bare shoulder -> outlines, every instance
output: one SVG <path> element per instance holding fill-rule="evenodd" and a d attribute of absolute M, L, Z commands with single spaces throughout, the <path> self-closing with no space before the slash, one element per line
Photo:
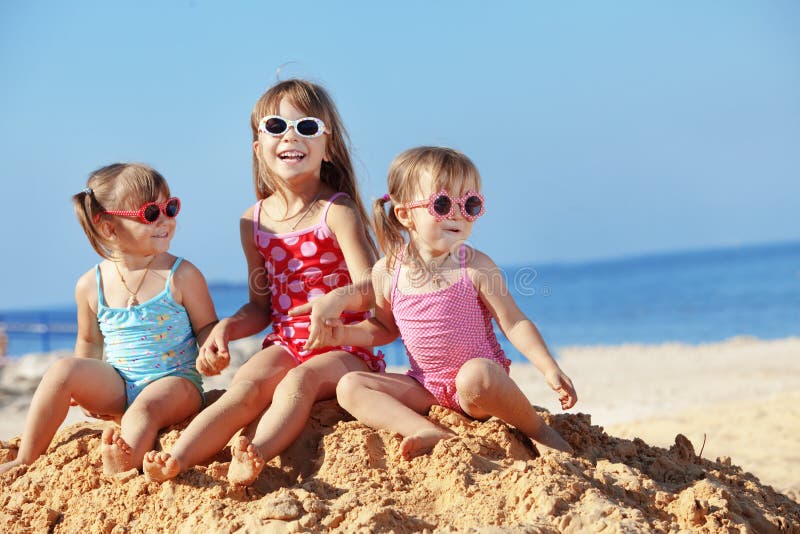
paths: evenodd
<path fill-rule="evenodd" d="M 375 263 L 372 270 L 373 284 L 375 290 L 385 297 L 388 297 L 391 290 L 392 273 L 388 269 L 386 256 L 383 256 Z"/>
<path fill-rule="evenodd" d="M 245 220 L 252 221 L 255 219 L 255 211 L 260 204 L 258 203 L 247 207 L 241 216 L 241 220 Z"/>
<path fill-rule="evenodd" d="M 495 270 L 498 268 L 494 261 L 486 254 L 474 248 L 468 246 L 465 247 L 466 259 L 466 266 L 468 270 L 483 271 L 488 271 Z"/>
<path fill-rule="evenodd" d="M 494 286 L 498 281 L 502 279 L 502 274 L 493 260 L 486 254 L 474 248 L 467 247 L 466 261 L 467 273 L 475 286 L 479 291 L 489 286 Z"/>
<path fill-rule="evenodd" d="M 347 195 L 339 195 L 331 204 L 326 217 L 328 225 L 333 227 L 339 224 L 361 224 L 358 207 L 354 200 Z"/>
<path fill-rule="evenodd" d="M 86 296 L 91 292 L 96 293 L 97 289 L 96 276 L 96 267 L 93 267 L 78 278 L 75 290 L 76 296 Z"/>
<path fill-rule="evenodd" d="M 96 267 L 93 267 L 78 278 L 75 289 L 75 298 L 79 308 L 83 303 L 88 304 L 92 310 L 96 310 L 97 306 L 98 292 L 96 272 Z"/>
<path fill-rule="evenodd" d="M 204 281 L 204 277 L 200 270 L 191 262 L 184 258 L 178 266 L 173 276 L 173 277 L 178 284 L 183 281 L 191 283 L 203 279 Z"/>

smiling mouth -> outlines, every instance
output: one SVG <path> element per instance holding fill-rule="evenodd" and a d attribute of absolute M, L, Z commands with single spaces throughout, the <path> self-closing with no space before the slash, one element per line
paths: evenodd
<path fill-rule="evenodd" d="M 305 154 L 301 152 L 297 151 L 286 151 L 278 154 L 279 159 L 283 161 L 299 161 L 305 158 Z"/>
<path fill-rule="evenodd" d="M 162 232 L 164 233 L 154 235 L 153 237 L 156 238 L 164 238 L 168 237 L 169 233 L 170 232 Z"/>

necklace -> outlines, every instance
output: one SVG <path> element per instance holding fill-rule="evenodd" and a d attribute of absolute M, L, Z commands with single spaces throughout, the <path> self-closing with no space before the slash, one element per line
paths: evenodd
<path fill-rule="evenodd" d="M 144 273 L 141 278 L 135 290 L 132 291 L 128 286 L 118 266 L 118 262 L 113 262 L 121 282 L 130 296 L 127 302 L 127 309 L 130 310 L 132 306 L 139 304 L 137 296 L 149 271 L 150 266 L 153 262 L 156 256 L 154 255 L 145 267 Z"/>
<path fill-rule="evenodd" d="M 291 231 L 294 231 L 301 221 L 305 219 L 305 218 L 314 206 L 316 202 L 320 197 L 323 191 L 320 191 L 308 205 L 301 215 L 298 213 L 290 217 L 286 217 L 282 219 L 273 218 L 270 216 L 275 222 L 284 222 L 292 220 L 300 215 L 299 219 L 297 219 L 291 227 Z M 261 209 L 263 209 L 265 214 L 269 215 L 266 211 L 265 207 Z"/>
<path fill-rule="evenodd" d="M 294 231 L 300 222 L 306 217 L 321 195 L 321 190 L 309 204 L 305 211 L 304 211 L 299 219 L 292 225 L 291 230 Z"/>
<path fill-rule="evenodd" d="M 449 252 L 442 262 L 437 265 L 432 261 L 426 266 L 426 270 L 429 272 L 431 280 L 437 289 L 442 287 L 446 280 L 441 271 L 443 265 L 447 262 L 451 255 Z"/>

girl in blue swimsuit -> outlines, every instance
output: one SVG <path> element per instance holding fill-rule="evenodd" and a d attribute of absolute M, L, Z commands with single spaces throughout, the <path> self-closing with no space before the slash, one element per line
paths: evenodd
<path fill-rule="evenodd" d="M 73 197 L 74 210 L 93 248 L 105 259 L 78 279 L 76 290 L 78 332 L 74 357 L 61 359 L 49 368 L 33 396 L 17 458 L 0 466 L 0 474 L 19 465 L 28 465 L 45 452 L 71 405 L 80 405 L 89 416 L 116 421 L 102 433 L 101 446 L 104 473 L 113 474 L 141 467 L 144 453 L 153 448 L 158 430 L 197 414 L 203 403 L 202 379 L 195 367 L 198 341 L 202 342 L 218 319 L 204 277 L 194 265 L 168 253 L 180 207 L 179 198 L 171 197 L 168 185 L 158 172 L 142 164 L 113 164 L 94 171 L 85 189 Z"/>

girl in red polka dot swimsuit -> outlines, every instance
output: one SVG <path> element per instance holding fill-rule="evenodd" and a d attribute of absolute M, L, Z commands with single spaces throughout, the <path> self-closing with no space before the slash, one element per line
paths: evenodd
<path fill-rule="evenodd" d="M 492 324 L 493 318 L 514 346 L 542 372 L 550 386 L 558 393 L 563 410 L 572 407 L 578 398 L 571 381 L 551 356 L 535 325 L 521 312 L 510 295 L 501 272 L 488 256 L 465 245 L 475 221 L 485 212 L 478 171 L 467 157 L 457 151 L 439 147 L 423 147 L 409 150 L 397 157 L 390 167 L 388 181 L 389 194 L 376 201 L 374 213 L 377 237 L 387 255 L 374 266 L 372 280 L 375 299 L 375 316 L 357 325 L 345 326 L 330 320 L 328 337 L 339 343 L 382 345 L 402 336 L 412 368 L 407 374 L 386 374 L 350 373 L 338 384 L 337 395 L 340 404 L 363 423 L 402 434 L 401 453 L 408 458 L 427 450 L 452 433 L 423 416 L 432 405 L 441 405 L 479 419 L 495 416 L 523 431 L 539 448 L 569 451 L 571 447 L 539 416 L 509 374 L 509 363 L 496 339 Z M 342 304 L 348 299 L 334 294 L 329 298 Z"/>
<path fill-rule="evenodd" d="M 375 356 L 370 349 L 346 343 L 311 350 L 304 345 L 310 334 L 311 314 L 290 313 L 293 308 L 323 296 L 334 288 L 369 281 L 376 250 L 368 231 L 368 218 L 361 202 L 341 120 L 329 95 L 322 87 L 299 79 L 280 82 L 258 100 L 252 114 L 254 183 L 258 202 L 243 213 L 240 223 L 242 245 L 248 266 L 249 300 L 236 314 L 219 322 L 210 333 L 197 358 L 198 370 L 207 375 L 217 374 L 229 364 L 228 342 L 272 328 L 261 349 L 238 369 L 227 391 L 194 419 L 182 433 L 169 454 L 153 451 L 146 456 L 144 467 L 149 479 L 166 480 L 217 454 L 242 427 L 246 430 L 234 440 L 228 478 L 232 484 L 246 485 L 254 482 L 265 462 L 281 453 L 304 430 L 314 401 L 334 397 L 337 381 L 350 371 L 381 372 L 385 369 L 382 355 Z M 344 311 L 339 318 L 344 324 L 362 322 L 370 313 Z"/>

